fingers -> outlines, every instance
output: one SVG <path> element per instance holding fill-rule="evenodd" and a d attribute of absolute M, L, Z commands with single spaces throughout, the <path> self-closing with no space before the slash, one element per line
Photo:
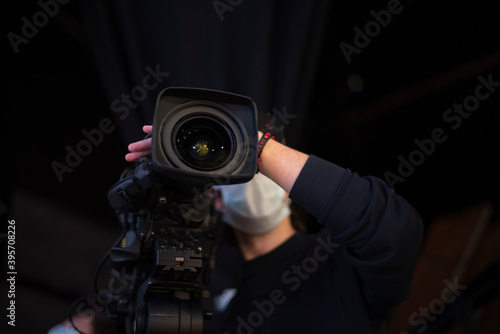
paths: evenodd
<path fill-rule="evenodd" d="M 103 313 L 98 312 L 88 315 L 80 314 L 72 315 L 71 320 L 67 319 L 62 322 L 63 327 L 68 328 L 68 329 L 73 328 L 79 331 L 79 333 L 94 334 L 108 332 L 107 329 L 111 327 L 111 323 L 109 318 Z M 64 331 L 64 333 L 69 333 L 69 331 Z"/>
<path fill-rule="evenodd" d="M 151 146 L 152 148 L 151 138 L 148 138 L 129 144 L 128 149 L 131 152 L 125 155 L 125 160 L 130 162 L 137 161 L 142 157 L 146 156 L 151 155 Z M 153 126 L 151 125 L 147 125 L 143 126 L 144 133 L 152 134 Z"/>
<path fill-rule="evenodd" d="M 77 316 L 72 318 L 72 320 L 75 326 L 78 331 L 87 334 L 92 334 L 96 333 L 93 322 L 93 317 Z M 66 328 L 74 328 L 70 321 L 69 320 L 65 320 L 62 325 Z"/>
<path fill-rule="evenodd" d="M 147 138 L 149 139 L 146 139 L 129 144 L 128 148 L 130 152 L 134 152 L 151 151 L 152 144 L 151 142 L 151 138 Z"/>
<path fill-rule="evenodd" d="M 145 151 L 141 152 L 128 153 L 125 157 L 126 161 L 132 162 L 137 161 L 142 157 L 148 156 L 151 155 L 151 151 Z"/>
<path fill-rule="evenodd" d="M 144 127 L 143 125 L 143 130 L 145 133 L 152 134 L 152 132 L 153 126 L 151 125 L 145 125 Z"/>
<path fill-rule="evenodd" d="M 128 147 L 130 153 L 126 154 L 125 159 L 130 162 L 135 161 L 137 161 L 142 157 L 146 156 L 151 155 L 151 149 L 152 145 L 151 142 L 151 138 L 149 138 L 137 142 L 131 143 Z"/>

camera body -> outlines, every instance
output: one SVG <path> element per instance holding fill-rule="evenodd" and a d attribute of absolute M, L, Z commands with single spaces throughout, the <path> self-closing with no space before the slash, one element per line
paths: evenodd
<path fill-rule="evenodd" d="M 218 91 L 194 88 L 166 88 L 158 97 L 153 126 L 151 159 L 145 159 L 122 173 L 120 180 L 108 190 L 109 205 L 116 211 L 123 229 L 123 237 L 109 252 L 113 276 L 129 282 L 128 286 L 110 297 L 114 302 L 107 305 L 106 312 L 117 332 L 142 334 L 169 333 L 202 334 L 204 324 L 211 312 L 205 308 L 205 293 L 200 286 L 200 282 L 208 283 L 214 262 L 218 221 L 215 211 L 208 195 L 208 190 L 211 186 L 246 182 L 252 179 L 257 171 L 257 110 L 252 100 L 244 96 Z"/>

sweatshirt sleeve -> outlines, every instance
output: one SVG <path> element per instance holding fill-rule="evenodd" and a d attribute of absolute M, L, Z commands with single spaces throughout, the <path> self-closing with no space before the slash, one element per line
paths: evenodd
<path fill-rule="evenodd" d="M 408 202 L 391 190 L 381 179 L 371 176 L 362 176 L 314 156 L 310 156 L 292 188 L 290 198 L 318 219 L 318 223 L 325 225 L 335 237 L 339 239 L 345 248 L 343 253 L 346 258 L 358 272 L 366 289 L 365 293 L 371 302 L 383 301 L 384 303 L 397 304 L 408 298 L 412 279 L 423 236 L 423 224 L 418 214 Z"/>

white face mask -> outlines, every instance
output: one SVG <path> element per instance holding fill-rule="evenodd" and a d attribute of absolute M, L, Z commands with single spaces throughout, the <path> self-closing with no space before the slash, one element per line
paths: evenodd
<path fill-rule="evenodd" d="M 252 180 L 246 183 L 217 187 L 221 191 L 224 208 L 222 219 L 224 222 L 242 231 L 253 234 L 258 234 L 268 232 L 279 224 L 283 219 L 291 214 L 287 198 L 284 190 L 271 180 L 259 173 L 254 176 Z"/>

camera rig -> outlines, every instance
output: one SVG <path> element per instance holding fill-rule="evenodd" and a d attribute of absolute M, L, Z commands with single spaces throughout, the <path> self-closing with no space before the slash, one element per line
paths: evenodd
<path fill-rule="evenodd" d="M 214 263 L 218 218 L 208 195 L 210 186 L 248 182 L 257 171 L 257 118 L 255 104 L 247 97 L 219 91 L 191 88 L 168 88 L 159 94 L 155 114 L 152 138 L 152 156 L 141 161 L 123 172 L 118 182 L 109 189 L 108 198 L 111 208 L 115 210 L 123 229 L 123 236 L 108 253 L 113 275 L 128 283 L 124 288 L 112 293 L 106 306 L 106 315 L 111 319 L 115 333 L 155 334 L 160 333 L 202 333 L 205 321 L 210 318 L 211 311 L 207 307 L 208 294 L 202 290 L 200 282 L 207 283 Z"/>
<path fill-rule="evenodd" d="M 216 221 L 206 192 L 193 191 L 190 195 L 180 191 L 167 179 L 159 176 L 152 168 L 152 160 L 146 159 L 136 166 L 125 171 L 120 181 L 112 187 L 108 193 L 108 197 L 111 207 L 117 211 L 120 222 L 126 232 L 121 244 L 112 248 L 109 256 L 115 275 L 122 275 L 121 279 L 131 283 L 112 298 L 115 302 L 107 305 L 108 316 L 113 320 L 117 333 L 201 333 L 204 319 L 209 318 L 209 310 L 204 310 L 202 304 L 204 293 L 200 287 L 198 277 L 205 263 L 213 255 Z"/>

